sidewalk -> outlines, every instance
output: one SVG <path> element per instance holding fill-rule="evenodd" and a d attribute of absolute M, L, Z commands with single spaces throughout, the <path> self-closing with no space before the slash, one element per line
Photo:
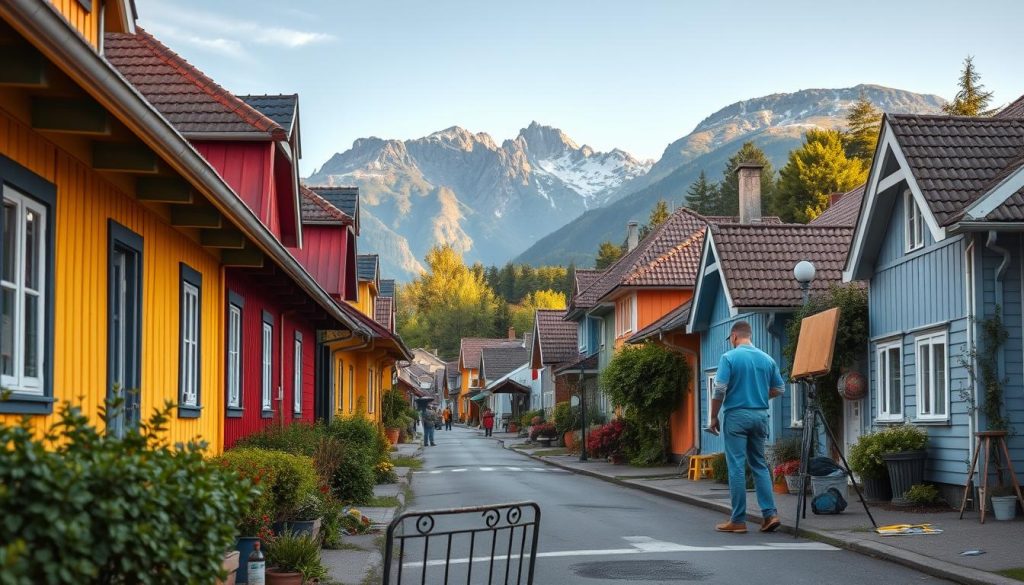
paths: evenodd
<path fill-rule="evenodd" d="M 1018 585 L 1022 582 L 992 572 L 1024 567 L 1024 521 L 1020 517 L 1010 522 L 998 522 L 989 514 L 984 525 L 979 523 L 977 512 L 966 512 L 962 521 L 958 519 L 959 512 L 917 513 L 890 510 L 871 504 L 871 512 L 878 525 L 929 523 L 945 532 L 936 535 L 898 536 L 883 537 L 875 533 L 864 509 L 851 487 L 847 509 L 840 515 L 818 516 L 811 513 L 809 500 L 807 517 L 800 520 L 801 535 L 872 556 L 884 558 L 951 581 L 971 584 Z M 511 433 L 495 433 L 494 438 L 508 448 L 513 448 L 545 463 L 621 485 L 722 512 L 723 520 L 730 511 L 728 487 L 709 480 L 691 481 L 679 476 L 676 465 L 642 468 L 611 464 L 603 460 L 580 462 L 578 456 L 554 455 L 537 457 L 534 453 L 546 449 L 524 445 L 525 440 Z M 776 494 L 776 504 L 783 522 L 782 530 L 792 533 L 796 517 L 797 495 Z M 748 521 L 761 522 L 755 494 L 748 491 Z M 967 550 L 982 550 L 986 553 L 978 556 L 959 556 Z"/>

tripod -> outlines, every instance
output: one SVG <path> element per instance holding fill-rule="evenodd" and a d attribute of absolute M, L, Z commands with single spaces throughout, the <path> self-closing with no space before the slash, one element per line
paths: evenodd
<path fill-rule="evenodd" d="M 836 438 L 821 410 L 817 400 L 817 383 L 814 377 L 799 380 L 805 396 L 805 408 L 801 446 L 801 455 L 799 471 L 800 479 L 794 537 L 798 537 L 801 517 L 806 518 L 807 499 L 806 493 L 810 477 L 808 470 L 809 461 L 814 455 L 813 451 L 816 428 L 819 422 L 823 427 L 829 440 L 834 444 L 838 445 Z M 874 519 L 849 466 L 844 454 L 839 450 L 840 458 L 858 496 L 873 526 L 877 529 L 877 524 Z"/>

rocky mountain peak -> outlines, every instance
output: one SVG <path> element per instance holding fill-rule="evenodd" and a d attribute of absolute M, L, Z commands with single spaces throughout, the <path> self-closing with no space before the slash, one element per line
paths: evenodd
<path fill-rule="evenodd" d="M 526 148 L 534 157 L 545 158 L 562 153 L 567 150 L 576 151 L 580 148 L 566 133 L 559 129 L 533 121 L 525 128 L 521 129 L 517 137 L 517 142 L 525 143 Z"/>

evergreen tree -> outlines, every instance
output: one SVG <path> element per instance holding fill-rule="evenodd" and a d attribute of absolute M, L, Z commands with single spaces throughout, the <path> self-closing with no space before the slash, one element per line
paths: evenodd
<path fill-rule="evenodd" d="M 718 187 L 718 199 L 719 203 L 716 215 L 734 216 L 738 215 L 739 207 L 739 184 L 736 170 L 741 163 L 755 163 L 762 166 L 761 183 L 762 214 L 767 211 L 772 212 L 774 207 L 775 171 L 766 154 L 752 142 L 748 141 L 744 143 L 736 153 L 729 159 L 723 172 L 723 178 Z"/>
<path fill-rule="evenodd" d="M 576 269 L 575 262 L 571 261 L 566 272 L 566 277 L 561 286 L 561 290 L 565 295 L 567 299 L 571 299 L 575 287 Z"/>
<path fill-rule="evenodd" d="M 858 100 L 851 109 L 846 118 L 847 130 L 843 136 L 845 145 L 845 153 L 848 158 L 857 158 L 870 162 L 877 144 L 881 120 L 881 114 L 862 90 Z"/>
<path fill-rule="evenodd" d="M 616 262 L 623 254 L 623 247 L 615 244 L 610 241 L 605 241 L 600 244 L 595 262 L 595 268 L 599 270 L 605 269 Z"/>
<path fill-rule="evenodd" d="M 985 86 L 979 83 L 981 77 L 973 65 L 973 56 L 967 56 L 964 61 L 964 66 L 958 82 L 960 88 L 953 101 L 943 106 L 943 112 L 952 115 L 977 117 L 989 115 L 988 106 L 992 98 L 992 92 L 984 91 Z"/>
<path fill-rule="evenodd" d="M 805 223 L 818 216 L 827 208 L 830 194 L 849 191 L 866 180 L 867 164 L 862 159 L 850 159 L 846 157 L 840 133 L 835 130 L 812 129 L 806 133 L 804 145 L 790 152 L 787 163 L 780 172 L 775 211 L 784 221 Z"/>
<path fill-rule="evenodd" d="M 663 199 L 659 199 L 650 212 L 647 224 L 640 227 L 639 237 L 640 241 L 646 237 L 669 218 L 670 214 L 667 202 Z"/>
<path fill-rule="evenodd" d="M 686 202 L 689 207 L 698 213 L 704 215 L 721 215 L 720 204 L 717 184 L 707 180 L 705 171 L 702 169 L 699 176 L 695 182 L 691 184 L 687 192 Z"/>
<path fill-rule="evenodd" d="M 496 289 L 497 294 L 502 297 L 507 301 L 513 298 L 516 287 L 516 273 L 515 268 L 512 262 L 508 262 L 500 271 L 500 285 Z"/>

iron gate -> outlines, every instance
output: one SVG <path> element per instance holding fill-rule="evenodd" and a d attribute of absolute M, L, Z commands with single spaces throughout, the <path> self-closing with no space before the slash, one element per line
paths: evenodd
<path fill-rule="evenodd" d="M 520 502 L 507 504 L 404 513 L 392 521 L 387 530 L 383 572 L 383 585 L 410 583 L 435 584 L 464 583 L 468 585 L 479 583 L 510 585 L 532 585 L 537 550 L 540 509 L 535 502 Z"/>

